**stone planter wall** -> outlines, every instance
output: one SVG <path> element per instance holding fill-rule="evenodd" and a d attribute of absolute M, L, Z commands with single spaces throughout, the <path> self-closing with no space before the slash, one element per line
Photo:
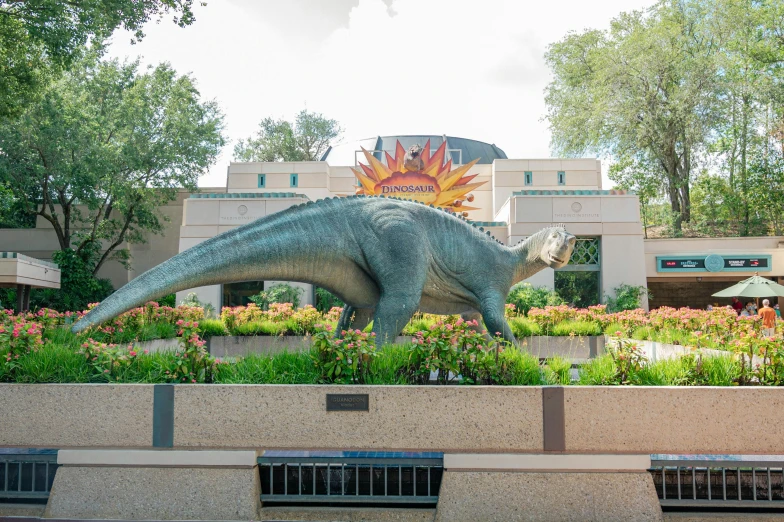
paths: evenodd
<path fill-rule="evenodd" d="M 352 449 L 413 449 L 425 451 L 535 452 L 548 451 L 655 453 L 755 453 L 784 454 L 779 427 L 784 424 L 784 389 L 764 387 L 733 388 L 711 387 L 625 387 L 377 386 L 281 385 L 162 385 L 0 384 L 0 446 L 55 448 L 84 447 L 116 447 Z M 369 412 L 326 412 L 326 393 L 369 394 Z"/>

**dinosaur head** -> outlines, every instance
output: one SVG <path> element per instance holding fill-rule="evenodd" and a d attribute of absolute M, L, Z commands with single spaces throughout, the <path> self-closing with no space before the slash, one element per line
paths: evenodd
<path fill-rule="evenodd" d="M 542 235 L 543 242 L 539 254 L 542 261 L 551 268 L 555 269 L 563 267 L 567 264 L 574 249 L 576 238 L 565 230 L 565 227 L 561 225 L 547 228 L 537 233 Z"/>

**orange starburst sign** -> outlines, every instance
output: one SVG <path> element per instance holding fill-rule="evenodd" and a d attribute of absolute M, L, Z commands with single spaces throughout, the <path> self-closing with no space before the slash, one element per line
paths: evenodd
<path fill-rule="evenodd" d="M 445 163 L 446 141 L 431 155 L 430 150 L 430 143 L 428 139 L 416 161 L 406 161 L 406 152 L 401 144 L 397 141 L 394 158 L 385 151 L 386 165 L 362 147 L 363 152 L 368 164 L 359 164 L 359 169 L 355 168 L 351 169 L 361 184 L 357 189 L 357 194 L 372 195 L 381 195 L 413 200 L 456 211 L 476 210 L 477 208 L 463 205 L 463 199 L 469 192 L 485 183 L 481 182 L 470 183 L 478 174 L 466 175 L 479 159 L 453 169 L 451 159 Z M 471 202 L 474 197 L 470 195 L 466 199 Z"/>

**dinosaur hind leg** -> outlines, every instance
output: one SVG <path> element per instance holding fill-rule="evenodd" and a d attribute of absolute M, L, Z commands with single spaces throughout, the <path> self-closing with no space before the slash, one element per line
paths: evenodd
<path fill-rule="evenodd" d="M 480 333 L 484 331 L 484 337 L 486 341 L 490 342 L 492 338 L 487 331 L 483 328 L 483 318 L 481 314 L 477 311 L 472 311 L 460 314 L 462 319 L 467 322 L 474 321 L 474 320 L 478 323 L 470 328 L 475 331 Z"/>
<path fill-rule="evenodd" d="M 375 309 L 373 329 L 377 346 L 394 343 L 398 335 L 419 307 L 427 275 L 428 260 L 427 246 L 421 239 L 427 236 L 417 223 L 399 219 L 393 214 L 383 216 L 374 224 L 378 226 L 377 234 L 386 241 L 365 252 L 371 270 L 375 275 L 375 279 L 380 290 L 380 297 Z"/>
<path fill-rule="evenodd" d="M 350 328 L 363 330 L 370 322 L 373 316 L 373 309 L 357 308 L 346 304 L 337 325 L 337 336 L 341 332 Z"/>
<path fill-rule="evenodd" d="M 393 344 L 401 331 L 410 320 L 417 309 L 419 304 L 419 295 L 413 296 L 406 296 L 398 294 L 385 298 L 383 294 L 376 309 L 374 317 L 373 331 L 376 335 L 376 346 L 380 347 L 389 344 Z"/>

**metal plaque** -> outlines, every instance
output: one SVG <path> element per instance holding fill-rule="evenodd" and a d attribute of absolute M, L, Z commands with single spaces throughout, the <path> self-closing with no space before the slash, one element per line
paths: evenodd
<path fill-rule="evenodd" d="M 369 411 L 369 394 L 326 394 L 326 411 Z"/>

